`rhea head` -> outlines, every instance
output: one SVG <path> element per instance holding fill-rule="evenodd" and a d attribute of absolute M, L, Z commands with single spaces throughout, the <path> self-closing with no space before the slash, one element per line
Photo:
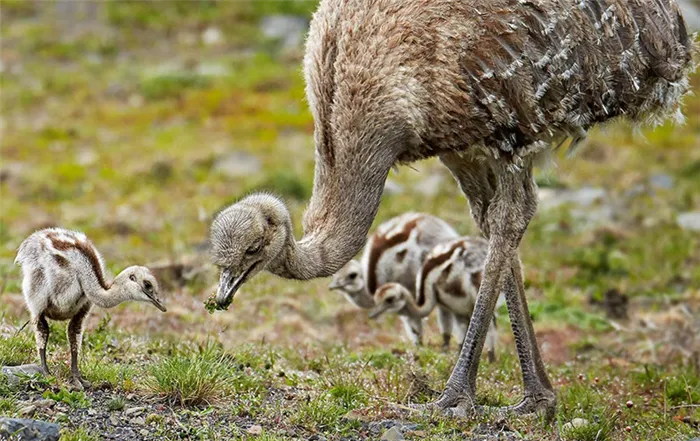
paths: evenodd
<path fill-rule="evenodd" d="M 159 286 L 156 278 L 148 268 L 141 266 L 132 266 L 125 269 L 115 277 L 111 287 L 125 293 L 126 297 L 130 300 L 139 301 L 153 304 L 157 308 L 163 312 L 167 311 L 160 298 Z"/>
<path fill-rule="evenodd" d="M 403 286 L 397 283 L 387 283 L 378 288 L 374 296 L 375 307 L 370 311 L 369 316 L 370 318 L 375 319 L 387 312 L 392 312 L 397 313 L 403 309 L 407 304 L 406 295 L 408 292 Z"/>
<path fill-rule="evenodd" d="M 270 265 L 274 265 L 281 256 L 291 233 L 291 219 L 284 203 L 274 196 L 266 194 L 253 194 L 226 208 L 215 217 L 210 230 L 211 256 L 213 263 L 220 268 L 220 279 L 216 296 L 216 304 L 225 309 L 232 301 L 233 297 L 239 288 L 256 274 Z"/>

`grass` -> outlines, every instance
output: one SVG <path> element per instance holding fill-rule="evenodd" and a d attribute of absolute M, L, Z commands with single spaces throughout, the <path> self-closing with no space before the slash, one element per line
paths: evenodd
<path fill-rule="evenodd" d="M 214 403 L 236 390 L 236 383 L 229 373 L 234 368 L 222 353 L 209 345 L 201 351 L 194 353 L 175 355 L 155 363 L 149 368 L 150 376 L 146 379 L 145 387 L 148 392 L 170 403 L 184 406 L 209 404 Z"/>
<path fill-rule="evenodd" d="M 366 421 L 398 417 L 387 404 L 433 401 L 444 386 L 456 358 L 456 347 L 442 353 L 434 316 L 426 322 L 427 345 L 417 349 L 402 341 L 400 322 L 392 317 L 374 323 L 326 288 L 327 280 L 296 283 L 261 274 L 245 285 L 227 312 L 209 315 L 202 306 L 219 279 L 204 250 L 210 220 L 221 208 L 255 190 L 273 191 L 287 200 L 299 236 L 302 214 L 312 188 L 314 169 L 313 120 L 305 102 L 299 51 L 284 51 L 261 36 L 259 21 L 268 14 L 293 14 L 309 19 L 315 1 L 173 2 L 156 7 L 146 2 L 106 2 L 95 25 L 72 34 L 59 27 L 48 2 L 2 1 L 5 24 L 0 31 L 4 46 L 1 104 L 4 122 L 0 158 L 0 361 L 3 366 L 36 362 L 32 332 L 13 333 L 28 318 L 21 295 L 21 276 L 13 261 L 18 244 L 33 230 L 52 223 L 85 231 L 102 252 L 112 275 L 132 264 L 173 262 L 184 267 L 163 292 L 169 309 L 167 315 L 141 304 L 126 304 L 107 311 L 96 308 L 88 320 L 81 361 L 82 374 L 99 389 L 82 394 L 65 389 L 69 356 L 64 323 L 52 322 L 48 361 L 57 377 L 0 385 L 0 415 L 12 415 L 43 394 L 68 409 L 66 415 L 46 417 L 70 425 L 64 439 L 93 439 L 98 432 L 76 422 L 90 407 L 118 417 L 128 408 L 148 403 L 147 427 L 164 439 L 309 439 L 316 435 L 335 441 L 349 435 L 371 440 Z M 539 185 L 558 191 L 586 186 L 605 189 L 614 211 L 614 219 L 598 224 L 582 218 L 573 205 L 539 210 L 520 246 L 531 314 L 560 403 L 555 424 L 560 428 L 578 417 L 589 423 L 561 434 L 564 440 L 688 441 L 700 427 L 697 324 L 675 304 L 698 314 L 700 277 L 700 235 L 677 226 L 676 215 L 700 207 L 697 173 L 700 168 L 700 97 L 686 100 L 686 126 L 665 125 L 637 136 L 624 123 L 591 132 L 589 144 L 575 160 L 559 159 L 556 171 L 536 173 Z M 433 159 L 391 172 L 389 178 L 405 190 L 384 195 L 375 225 L 408 210 L 431 212 L 445 219 L 463 234 L 475 233 L 467 205 L 448 173 Z M 521 380 L 505 307 L 497 311 L 500 339 L 495 364 L 480 364 L 477 402 L 496 406 L 516 403 L 521 395 Z M 451 440 L 477 436 L 483 418 L 456 420 L 412 416 L 422 435 L 405 434 L 407 439 Z M 218 162 L 233 150 L 256 156 L 261 172 L 234 177 L 216 171 Z M 505 424 L 526 439 L 553 440 L 553 429 L 536 418 L 511 418 Z M 613 289 L 630 297 L 629 321 L 610 320 L 596 301 Z M 442 178 L 437 195 L 418 192 L 427 177 Z M 201 33 L 211 27 L 221 31 L 221 44 L 206 46 Z M 233 431 L 239 424 L 264 426 L 260 436 Z M 672 182 L 671 189 L 652 188 L 652 177 L 662 174 Z M 593 215 L 601 206 L 583 210 Z"/>
<path fill-rule="evenodd" d="M 85 428 L 81 427 L 74 430 L 66 430 L 61 432 L 61 441 L 96 441 L 100 440 L 100 437 L 89 430 Z"/>

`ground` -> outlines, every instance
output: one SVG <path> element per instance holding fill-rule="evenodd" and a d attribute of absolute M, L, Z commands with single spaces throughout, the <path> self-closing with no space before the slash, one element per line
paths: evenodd
<path fill-rule="evenodd" d="M 700 424 L 700 234 L 692 228 L 693 212 L 700 207 L 700 97 L 689 97 L 685 103 L 686 125 L 640 130 L 619 123 L 593 132 L 585 148 L 573 160 L 558 154 L 556 168 L 538 171 L 541 207 L 521 245 L 528 297 L 539 341 L 560 402 L 553 425 L 537 417 L 499 419 L 488 414 L 461 421 L 412 414 L 395 405 L 433 400 L 445 383 L 456 357 L 456 348 L 441 352 L 435 317 L 428 319 L 426 346 L 417 349 L 403 341 L 399 320 L 390 317 L 374 322 L 326 287 L 328 280 L 299 283 L 262 275 L 241 289 L 229 311 L 208 315 L 202 304 L 216 287 L 217 270 L 206 262 L 207 225 L 219 209 L 255 189 L 267 189 L 281 195 L 290 203 L 297 228 L 313 182 L 313 121 L 305 104 L 300 66 L 302 33 L 314 2 L 172 2 L 157 7 L 145 2 L 51 3 L 2 0 L 2 142 L 0 154 L 0 366 L 35 362 L 32 331 L 17 331 L 28 318 L 21 293 L 21 273 L 13 263 L 18 244 L 35 229 L 54 224 L 84 231 L 101 250 L 113 275 L 130 264 L 148 264 L 158 271 L 168 308 L 165 314 L 146 304 L 126 304 L 109 311 L 95 309 L 88 321 L 81 367 L 93 387 L 82 392 L 67 389 L 68 350 L 63 323 L 52 323 L 49 363 L 56 376 L 12 383 L 0 378 L 0 415 L 30 417 L 60 423 L 66 440 L 103 439 L 377 439 L 397 419 L 405 439 L 494 439 L 563 440 L 687 440 L 697 435 Z M 410 209 L 439 215 L 465 234 L 476 234 L 466 202 L 447 173 L 435 160 L 393 171 L 375 224 Z M 479 402 L 496 405 L 517 402 L 522 382 L 505 307 L 498 308 L 498 361 L 480 365 Z M 578 417 L 588 423 L 573 429 L 565 425 Z M 282 22 L 282 42 L 271 37 Z"/>

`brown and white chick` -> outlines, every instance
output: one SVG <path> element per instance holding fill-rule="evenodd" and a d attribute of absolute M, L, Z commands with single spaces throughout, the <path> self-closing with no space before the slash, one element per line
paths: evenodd
<path fill-rule="evenodd" d="M 448 347 L 453 329 L 460 346 L 464 340 L 476 302 L 489 243 L 484 239 L 472 237 L 462 237 L 436 246 L 425 259 L 415 281 L 415 296 L 401 284 L 391 283 L 385 284 L 378 289 L 374 295 L 375 307 L 370 313 L 370 318 L 376 318 L 386 312 L 396 313 L 403 317 L 409 317 L 415 320 L 422 320 L 437 306 L 439 310 L 438 317 L 443 338 L 443 346 Z M 495 360 L 495 346 L 497 338 L 495 316 L 486 337 L 486 344 L 489 360 Z"/>
<path fill-rule="evenodd" d="M 414 291 L 416 277 L 426 256 L 438 244 L 458 238 L 457 232 L 446 222 L 432 215 L 423 213 L 405 213 L 380 224 L 370 237 L 362 255 L 361 261 L 352 260 L 334 275 L 329 288 L 340 290 L 352 304 L 364 309 L 370 309 L 375 306 L 373 297 L 377 288 L 387 283 L 397 283 L 407 288 L 410 293 Z M 409 340 L 415 344 L 422 344 L 422 319 L 418 319 L 402 314 L 401 318 Z"/>
<path fill-rule="evenodd" d="M 160 300 L 157 280 L 148 268 L 141 266 L 131 266 L 122 271 L 111 283 L 106 280 L 103 258 L 94 246 L 83 233 L 56 228 L 50 228 L 34 232 L 21 243 L 14 263 L 21 265 L 23 276 L 22 289 L 35 333 L 37 349 L 42 367 L 46 374 L 50 373 L 46 361 L 46 350 L 49 334 L 47 319 L 63 321 L 70 320 L 66 331 L 71 351 L 71 383 L 79 388 L 88 384 L 82 378 L 78 365 L 78 359 L 81 346 L 84 322 L 93 305 L 105 308 L 111 308 L 123 302 L 131 300 L 151 303 L 162 311 L 167 311 Z"/>

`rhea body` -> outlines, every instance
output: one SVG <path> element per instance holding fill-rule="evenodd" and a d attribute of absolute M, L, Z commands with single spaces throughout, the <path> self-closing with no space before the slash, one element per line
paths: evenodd
<path fill-rule="evenodd" d="M 469 202 L 472 217 L 490 244 L 478 297 L 461 354 L 440 398 L 430 405 L 455 416 L 474 411 L 479 360 L 499 293 L 504 292 L 520 361 L 524 385 L 522 402 L 503 410 L 520 414 L 543 410 L 551 417 L 556 409 L 556 397 L 540 355 L 525 298 L 518 247 L 538 204 L 532 167 L 557 144 L 568 138 L 578 142 L 593 125 L 622 117 L 639 122 L 654 122 L 679 113 L 680 99 L 688 90 L 687 74 L 693 68 L 691 43 L 675 0 L 466 0 L 462 1 L 384 0 L 322 0 L 311 22 L 304 62 L 307 99 L 315 121 L 316 166 L 313 193 L 303 219 L 304 238 L 295 241 L 290 214 L 282 201 L 267 195 L 253 195 L 230 206 L 212 222 L 212 261 L 222 269 L 217 302 L 224 305 L 243 284 L 262 269 L 293 280 L 330 276 L 347 263 L 363 246 L 377 210 L 387 174 L 394 165 L 437 156 L 452 173 Z"/>
<path fill-rule="evenodd" d="M 443 346 L 448 347 L 453 332 L 460 347 L 464 340 L 475 305 L 488 249 L 488 242 L 482 238 L 470 237 L 463 237 L 439 244 L 430 251 L 415 278 L 415 287 L 414 292 L 409 291 L 404 284 L 388 283 L 381 286 L 375 291 L 374 300 L 375 305 L 369 317 L 376 318 L 387 312 L 395 313 L 402 317 L 407 317 L 417 320 L 425 319 L 437 306 L 439 321 L 443 339 Z M 494 316 L 486 340 L 487 355 L 490 361 L 495 361 L 495 348 L 498 336 Z"/>
<path fill-rule="evenodd" d="M 21 243 L 15 262 L 21 266 L 23 275 L 22 288 L 26 304 L 31 316 L 30 322 L 35 332 L 37 350 L 42 367 L 46 374 L 50 373 L 46 360 L 46 351 L 49 335 L 48 319 L 62 321 L 69 320 L 67 335 L 71 351 L 71 381 L 77 388 L 88 383 L 83 380 L 79 370 L 78 361 L 82 340 L 84 322 L 94 305 L 104 308 L 112 308 L 123 302 L 132 300 L 150 303 L 162 311 L 167 311 L 160 300 L 157 280 L 147 267 L 133 266 L 124 269 L 111 283 L 106 280 L 103 257 L 83 233 L 55 228 L 36 231 Z"/>
<path fill-rule="evenodd" d="M 443 220 L 425 213 L 406 213 L 382 223 L 370 237 L 362 255 L 361 261 L 352 260 L 334 275 L 329 288 L 341 291 L 350 302 L 363 309 L 371 309 L 374 305 L 373 295 L 379 286 L 392 282 L 405 286 L 410 295 L 414 295 L 415 279 L 426 256 L 435 245 L 452 239 L 458 236 L 455 230 Z M 423 329 L 422 322 L 423 317 L 417 318 L 402 314 L 401 318 L 406 333 L 410 341 L 418 345 L 422 344 Z M 441 331 L 450 333 L 450 329 L 443 330 L 443 325 L 450 326 L 440 321 Z"/>

